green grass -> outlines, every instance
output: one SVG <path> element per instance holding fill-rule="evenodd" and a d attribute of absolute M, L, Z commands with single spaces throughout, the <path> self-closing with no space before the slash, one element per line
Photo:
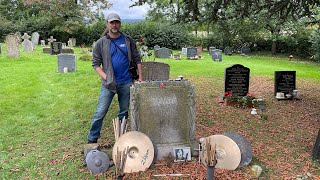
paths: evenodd
<path fill-rule="evenodd" d="M 82 156 L 80 152 L 86 140 L 92 117 L 96 107 L 100 85 L 100 79 L 91 66 L 91 62 L 77 61 L 77 71 L 73 73 L 57 73 L 57 57 L 47 54 L 43 54 L 40 46 L 33 52 L 21 52 L 20 58 L 7 58 L 5 54 L 5 45 L 2 45 L 2 55 L 0 55 L 0 175 L 3 179 L 21 179 L 25 178 L 34 179 L 42 179 L 46 178 L 53 179 L 95 179 L 91 175 L 79 172 L 82 167 Z M 297 70 L 297 79 L 309 79 L 320 83 L 320 64 L 310 62 L 294 61 L 290 62 L 285 58 L 254 56 L 243 57 L 238 55 L 223 56 L 223 62 L 213 62 L 207 54 L 203 53 L 204 58 L 199 60 L 186 60 L 185 56 L 179 61 L 168 59 L 157 59 L 157 61 L 168 63 L 170 67 L 171 79 L 181 75 L 188 79 L 189 77 L 223 78 L 225 68 L 234 64 L 242 64 L 251 69 L 251 76 L 273 76 L 275 70 Z M 103 131 L 103 137 L 111 137 L 111 119 L 117 116 L 117 103 L 113 102 L 104 124 L 104 128 L 109 127 L 109 131 Z M 81 56 L 80 48 L 75 48 L 77 59 Z M 50 163 L 53 159 L 56 163 Z"/>

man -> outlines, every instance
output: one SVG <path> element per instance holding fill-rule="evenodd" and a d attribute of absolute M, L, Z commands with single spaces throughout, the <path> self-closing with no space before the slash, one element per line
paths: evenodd
<path fill-rule="evenodd" d="M 97 143 L 98 138 L 99 138 L 103 120 L 108 111 L 110 105 L 115 94 L 118 94 L 119 108 L 118 116 L 120 121 L 124 118 L 128 118 L 128 113 L 130 97 L 130 87 L 133 81 L 132 75 L 129 71 L 129 63 L 136 64 L 138 69 L 139 81 L 142 81 L 142 69 L 140 56 L 137 50 L 134 40 L 129 36 L 120 32 L 121 22 L 119 15 L 112 13 L 107 16 L 107 21 L 106 28 L 103 34 L 103 37 L 98 40 L 93 50 L 92 66 L 102 79 L 102 83 L 100 91 L 100 95 L 97 108 L 92 120 L 92 125 L 88 137 L 88 143 Z"/>

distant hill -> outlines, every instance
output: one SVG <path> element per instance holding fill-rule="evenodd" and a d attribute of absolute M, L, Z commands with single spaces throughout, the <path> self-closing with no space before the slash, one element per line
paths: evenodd
<path fill-rule="evenodd" d="M 144 19 L 121 19 L 122 22 L 131 23 L 135 22 L 144 21 Z"/>

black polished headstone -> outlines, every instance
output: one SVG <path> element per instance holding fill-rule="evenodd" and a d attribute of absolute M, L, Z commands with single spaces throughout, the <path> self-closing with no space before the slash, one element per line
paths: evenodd
<path fill-rule="evenodd" d="M 317 138 L 314 146 L 313 153 L 313 157 L 316 159 L 320 159 L 320 129 L 319 129 Z"/>
<path fill-rule="evenodd" d="M 224 92 L 232 92 L 232 94 L 239 96 L 246 96 L 249 91 L 249 85 L 250 69 L 240 64 L 236 64 L 232 66 L 225 69 L 225 88 Z"/>
<path fill-rule="evenodd" d="M 50 45 L 50 54 L 53 55 L 61 54 L 62 52 L 62 42 L 52 42 Z"/>
<path fill-rule="evenodd" d="M 197 48 L 193 47 L 189 48 L 187 48 L 187 59 L 194 59 L 195 57 L 196 55 L 197 57 Z"/>
<path fill-rule="evenodd" d="M 277 92 L 282 92 L 286 97 L 286 94 L 292 94 L 292 90 L 295 90 L 296 88 L 296 71 L 275 71 L 275 83 L 274 88 L 275 86 L 274 93 L 275 97 Z"/>

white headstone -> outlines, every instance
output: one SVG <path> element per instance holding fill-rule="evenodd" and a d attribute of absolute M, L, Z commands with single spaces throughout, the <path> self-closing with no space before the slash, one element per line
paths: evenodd
<path fill-rule="evenodd" d="M 32 36 L 30 36 L 26 33 L 23 33 L 25 34 L 21 37 L 23 40 L 22 45 L 23 51 L 33 51 L 34 44 L 33 46 L 33 43 L 28 39 Z"/>
<path fill-rule="evenodd" d="M 45 44 L 45 40 L 40 40 L 41 46 L 43 47 L 47 46 Z"/>
<path fill-rule="evenodd" d="M 31 40 L 34 45 L 38 45 L 39 43 L 39 38 L 40 36 L 38 32 L 33 32 L 31 36 Z"/>

